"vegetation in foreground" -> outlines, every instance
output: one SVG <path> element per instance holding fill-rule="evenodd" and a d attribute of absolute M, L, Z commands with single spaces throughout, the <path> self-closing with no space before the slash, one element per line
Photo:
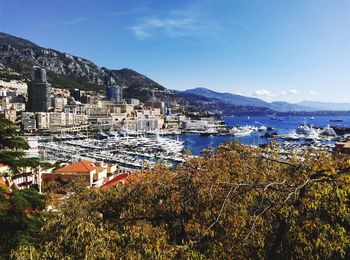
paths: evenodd
<path fill-rule="evenodd" d="M 0 162 L 5 164 L 9 166 L 13 174 L 17 174 L 20 173 L 23 167 L 29 167 L 36 168 L 42 165 L 47 165 L 40 162 L 39 158 L 30 158 L 26 157 L 26 153 L 23 151 L 30 148 L 26 140 L 21 137 L 21 132 L 17 126 L 12 122 L 8 120 L 0 118 Z"/>
<path fill-rule="evenodd" d="M 306 153 L 302 156 L 290 154 L 288 159 L 280 159 L 277 148 L 272 144 L 262 150 L 228 142 L 223 144 L 216 150 L 203 150 L 203 157 L 191 159 L 173 172 L 160 165 L 142 177 L 133 178 L 135 182 L 106 190 L 100 189 L 83 189 L 70 185 L 77 191 L 69 200 L 59 203 L 32 190 L 11 191 L 0 185 L 0 257 L 18 259 L 63 259 L 170 258 L 278 258 L 327 258 L 338 259 L 350 257 L 350 209 L 349 205 L 350 185 L 350 161 L 346 159 L 336 159 L 317 152 Z M 19 137 L 20 133 L 9 121 L 0 120 L 0 161 L 10 163 L 12 174 L 20 173 L 22 166 L 39 167 L 39 162 L 25 157 L 23 151 L 29 145 Z M 55 210 L 50 212 L 44 210 L 46 204 L 54 205 Z"/>
<path fill-rule="evenodd" d="M 237 259 L 256 258 L 270 259 L 311 258 L 350 258 L 350 209 L 349 205 L 350 185 L 350 163 L 344 159 L 338 160 L 319 154 L 305 154 L 305 161 L 293 155 L 286 161 L 280 161 L 276 148 L 272 145 L 262 150 L 255 149 L 235 143 L 224 143 L 215 151 L 209 150 L 204 152 L 204 157 L 192 159 L 185 165 L 172 172 L 161 166 L 146 174 L 142 179 L 128 185 L 120 185 L 107 190 L 95 189 L 83 190 L 58 206 L 56 211 L 42 214 L 45 220 L 40 231 L 30 233 L 33 237 L 17 244 L 17 248 L 12 251 L 11 257 L 15 259 L 82 259 L 149 258 L 153 259 L 168 258 L 228 258 L 233 257 Z"/>

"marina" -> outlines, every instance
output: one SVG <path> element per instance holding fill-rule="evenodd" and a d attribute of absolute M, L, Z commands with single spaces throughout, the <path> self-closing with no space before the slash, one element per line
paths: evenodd
<path fill-rule="evenodd" d="M 71 162 L 82 160 L 92 160 L 117 164 L 122 169 L 141 170 L 147 167 L 151 168 L 157 163 L 163 163 L 169 167 L 173 167 L 185 161 L 184 148 L 190 150 L 194 156 L 198 156 L 202 150 L 211 147 L 216 148 L 221 142 L 237 140 L 245 145 L 261 146 L 273 141 L 279 143 L 282 151 L 290 152 L 314 149 L 324 151 L 328 153 L 334 148 L 335 141 L 341 138 L 329 124 L 329 119 L 322 118 L 325 126 L 320 122 L 319 118 L 310 119 L 317 127 L 299 122 L 305 122 L 305 118 L 289 118 L 282 121 L 266 118 L 231 118 L 225 118 L 226 129 L 221 125 L 217 128 L 211 126 L 204 129 L 182 130 L 178 129 L 169 131 L 165 130 L 159 131 L 147 131 L 139 132 L 123 130 L 119 131 L 99 132 L 92 137 L 81 133 L 56 135 L 48 139 L 42 138 L 39 142 L 39 149 L 43 158 L 47 160 L 60 160 Z M 346 120 L 343 124 L 350 121 Z"/>
<path fill-rule="evenodd" d="M 114 137 L 110 137 L 102 140 L 94 139 L 87 139 L 81 140 L 75 139 L 45 142 L 39 142 L 39 148 L 45 160 L 66 160 L 70 162 L 82 160 L 92 160 L 112 163 L 116 163 L 126 169 L 140 170 L 146 167 L 152 167 L 157 163 L 163 163 L 169 167 L 173 167 L 180 163 L 184 162 L 184 158 L 182 153 L 183 147 L 183 141 L 179 141 L 159 136 L 153 137 L 119 136 L 115 135 Z"/>
<path fill-rule="evenodd" d="M 350 116 L 345 116 L 341 117 L 335 116 L 314 116 L 313 119 L 301 116 L 277 117 L 272 118 L 268 117 L 243 117 L 223 117 L 225 124 L 231 129 L 235 129 L 246 128 L 247 131 L 240 135 L 234 135 L 233 133 L 225 135 L 214 135 L 206 136 L 195 134 L 186 133 L 179 136 L 178 138 L 183 141 L 186 149 L 191 150 L 194 155 L 199 155 L 202 150 L 210 147 L 214 148 L 226 141 L 232 141 L 237 140 L 242 144 L 258 146 L 263 145 L 272 141 L 279 143 L 281 147 L 284 145 L 285 141 L 295 146 L 296 150 L 300 146 L 319 148 L 318 145 L 324 145 L 331 148 L 334 147 L 335 142 L 343 138 L 349 129 L 350 127 Z M 331 137 L 323 136 L 318 140 L 313 140 L 309 138 L 306 139 L 297 134 L 294 139 L 283 139 L 282 137 L 291 133 L 302 125 L 314 125 L 313 128 L 317 132 L 322 129 L 329 127 L 335 129 L 337 133 L 337 137 Z M 331 122 L 330 120 L 343 121 L 341 122 Z"/>

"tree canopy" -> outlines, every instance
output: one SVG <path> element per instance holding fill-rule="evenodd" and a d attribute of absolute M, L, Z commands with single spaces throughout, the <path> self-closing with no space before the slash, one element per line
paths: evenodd
<path fill-rule="evenodd" d="M 192 159 L 175 170 L 170 170 L 160 165 L 146 174 L 141 182 L 137 181 L 128 185 L 119 185 L 108 190 L 98 189 L 84 190 L 65 202 L 54 212 L 50 213 L 39 235 L 39 243 L 23 245 L 13 252 L 12 257 L 22 259 L 42 259 L 83 258 L 87 259 L 144 258 L 160 259 L 167 258 L 233 258 L 237 259 L 256 258 L 272 259 L 311 258 L 333 258 L 338 259 L 350 257 L 350 210 L 349 206 L 350 184 L 350 163 L 345 159 L 336 159 L 314 151 L 310 153 L 301 154 L 291 154 L 288 158 L 280 156 L 278 148 L 271 145 L 263 149 L 252 148 L 235 143 L 224 143 L 217 150 L 206 153 L 204 157 Z"/>
<path fill-rule="evenodd" d="M 17 173 L 21 167 L 36 167 L 40 165 L 39 159 L 35 158 L 29 158 L 25 157 L 25 152 L 23 151 L 30 148 L 26 140 L 20 136 L 22 131 L 18 128 L 15 124 L 8 120 L 0 118 L 0 162 L 10 166 L 12 169 L 13 173 Z"/>
<path fill-rule="evenodd" d="M 40 211 L 44 210 L 45 202 L 44 196 L 39 194 L 36 190 L 18 190 L 10 193 L 0 186 L 0 242 L 0 259 L 7 258 L 12 250 L 21 245 L 26 245 L 36 243 L 40 229 L 42 225 L 42 215 Z"/>

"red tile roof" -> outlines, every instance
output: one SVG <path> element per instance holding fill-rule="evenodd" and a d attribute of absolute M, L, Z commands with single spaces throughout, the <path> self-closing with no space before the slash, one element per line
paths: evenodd
<path fill-rule="evenodd" d="M 2 185 L 6 185 L 6 183 L 3 177 L 0 177 L 0 187 Z"/>
<path fill-rule="evenodd" d="M 81 161 L 76 163 L 54 170 L 56 171 L 53 172 L 58 173 L 89 173 L 94 170 L 97 170 L 97 172 L 103 169 L 95 164 L 97 163 L 95 163 L 91 161 Z"/>
<path fill-rule="evenodd" d="M 118 184 L 122 183 L 123 184 L 128 184 L 132 182 L 137 185 L 138 184 L 140 183 L 145 174 L 143 173 L 136 173 L 134 174 L 122 174 L 118 175 L 111 180 L 105 183 L 100 187 L 103 189 L 107 189 L 117 185 Z"/>
<path fill-rule="evenodd" d="M 125 184 L 129 184 L 132 183 L 133 185 L 134 186 L 138 185 L 142 180 L 145 175 L 145 173 L 135 173 L 137 174 L 132 174 L 128 176 L 127 177 L 123 183 Z"/>
<path fill-rule="evenodd" d="M 101 188 L 105 188 L 107 189 L 116 185 L 119 183 L 124 182 L 122 181 L 128 177 L 128 174 L 124 173 L 126 174 L 122 174 L 118 175 L 112 179 L 102 185 Z"/>

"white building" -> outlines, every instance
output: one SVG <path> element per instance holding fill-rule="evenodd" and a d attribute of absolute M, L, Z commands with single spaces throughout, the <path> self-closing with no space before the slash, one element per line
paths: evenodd
<path fill-rule="evenodd" d="M 87 106 L 82 104 L 76 104 L 72 105 L 66 105 L 64 111 L 67 113 L 73 113 L 75 115 L 85 115 L 87 114 L 87 110 L 88 110 Z"/>
<path fill-rule="evenodd" d="M 56 97 L 54 98 L 53 99 L 53 104 L 55 111 L 59 111 L 60 112 L 64 110 L 64 108 L 67 104 L 67 98 L 61 97 Z"/>
<path fill-rule="evenodd" d="M 0 97 L 6 97 L 7 95 L 7 90 L 4 88 L 0 88 Z"/>
<path fill-rule="evenodd" d="M 146 119 L 137 119 L 136 122 L 136 130 L 139 131 L 150 130 L 154 130 L 161 129 L 162 128 L 164 124 L 164 120 L 163 119 L 155 118 L 148 118 Z"/>
<path fill-rule="evenodd" d="M 61 127 L 65 126 L 66 120 L 66 114 L 62 112 L 53 112 L 49 114 L 49 120 L 50 124 L 49 126 L 50 128 L 57 127 Z"/>
<path fill-rule="evenodd" d="M 49 113 L 47 112 L 38 112 L 35 114 L 36 118 L 36 124 L 38 129 L 46 129 L 50 128 L 50 124 Z"/>
<path fill-rule="evenodd" d="M 65 125 L 68 126 L 73 126 L 74 124 L 74 114 L 72 113 L 65 113 Z"/>
<path fill-rule="evenodd" d="M 28 144 L 30 148 L 26 151 L 27 155 L 31 157 L 35 157 L 39 156 L 39 150 L 38 141 L 38 137 L 36 136 L 26 136 L 25 139 L 26 139 Z"/>
<path fill-rule="evenodd" d="M 197 130 L 204 129 L 208 126 L 208 122 L 207 121 L 199 120 L 186 120 L 181 122 L 181 126 L 183 129 L 190 130 Z"/>
<path fill-rule="evenodd" d="M 2 111 L 10 109 L 16 110 L 14 111 L 19 112 L 25 111 L 25 103 L 11 103 L 7 101 L 7 97 L 4 103 L 0 105 L 0 110 Z"/>

